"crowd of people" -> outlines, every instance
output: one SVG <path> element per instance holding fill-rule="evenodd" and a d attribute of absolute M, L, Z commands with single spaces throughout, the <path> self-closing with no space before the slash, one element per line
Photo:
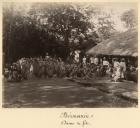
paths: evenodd
<path fill-rule="evenodd" d="M 7 64 L 4 68 L 4 76 L 7 81 L 18 81 L 36 78 L 50 78 L 55 77 L 62 78 L 67 77 L 71 78 L 75 78 L 79 77 L 84 79 L 88 79 L 94 77 L 96 77 L 109 76 L 111 80 L 115 81 L 120 81 L 124 79 L 126 79 L 126 75 L 128 70 L 128 68 L 126 64 L 125 60 L 123 57 L 120 61 L 116 58 L 112 58 L 111 61 L 104 57 L 101 59 L 96 56 L 94 57 L 90 57 L 89 61 L 88 62 L 86 57 L 85 55 L 82 59 L 82 62 L 79 62 L 77 55 L 74 59 L 72 63 L 65 62 L 60 58 L 53 58 L 47 55 L 46 57 L 42 58 L 43 57 L 27 58 L 22 58 L 15 62 L 10 65 Z M 137 68 L 131 67 L 129 65 L 129 70 L 137 70 Z"/>

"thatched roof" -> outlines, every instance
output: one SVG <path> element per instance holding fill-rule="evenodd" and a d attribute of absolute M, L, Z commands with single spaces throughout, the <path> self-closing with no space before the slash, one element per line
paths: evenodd
<path fill-rule="evenodd" d="M 126 32 L 113 35 L 111 38 L 104 41 L 100 43 L 94 47 L 87 51 L 87 54 L 94 55 L 98 54 L 109 55 L 115 55 L 132 56 L 138 56 L 138 34 L 136 30 L 130 30 Z"/>

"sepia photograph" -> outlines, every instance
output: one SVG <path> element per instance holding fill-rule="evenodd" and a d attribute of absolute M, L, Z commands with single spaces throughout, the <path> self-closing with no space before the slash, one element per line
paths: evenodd
<path fill-rule="evenodd" d="M 2 107 L 5 108 L 138 108 L 138 7 L 136 3 L 96 3 L 92 2 L 88 3 L 76 2 L 46 2 L 42 3 L 36 2 L 27 2 L 22 3 L 14 2 L 4 2 L 2 8 L 2 58 L 3 56 L 2 65 Z"/>

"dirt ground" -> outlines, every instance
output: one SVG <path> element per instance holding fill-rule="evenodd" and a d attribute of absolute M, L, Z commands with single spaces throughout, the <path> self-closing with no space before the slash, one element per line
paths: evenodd
<path fill-rule="evenodd" d="M 117 83 L 111 82 L 107 79 L 103 78 L 86 80 L 76 79 L 75 80 L 69 79 L 50 78 L 48 79 L 38 79 L 28 80 L 20 82 L 3 82 L 3 107 L 6 108 L 120 108 L 133 107 L 137 107 L 137 83 L 136 83 L 129 81 L 119 82 Z"/>

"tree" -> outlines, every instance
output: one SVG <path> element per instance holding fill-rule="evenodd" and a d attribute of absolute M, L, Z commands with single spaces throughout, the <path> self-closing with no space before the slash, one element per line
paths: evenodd
<path fill-rule="evenodd" d="M 44 48 L 40 39 L 41 33 L 36 26 L 35 21 L 30 18 L 24 13 L 23 14 L 25 8 L 18 8 L 20 9 L 15 8 L 15 4 L 13 3 L 4 5 L 3 10 L 3 48 L 4 58 L 6 62 L 11 62 L 15 61 L 20 58 L 23 57 L 37 56 L 42 55 L 43 51 Z"/>
<path fill-rule="evenodd" d="M 89 28 L 93 27 L 94 26 L 90 24 L 89 20 L 90 16 L 86 14 L 90 12 L 88 11 L 81 12 L 82 8 L 78 5 L 68 4 L 64 3 L 60 4 L 56 4 L 48 3 L 50 4 L 42 5 L 44 4 L 33 5 L 29 13 L 32 18 L 36 21 L 38 21 L 38 27 L 39 25 L 41 29 L 47 33 L 48 33 L 49 38 L 50 36 L 54 38 L 55 38 L 56 42 L 53 43 L 59 42 L 59 46 L 60 45 L 65 48 L 64 49 L 66 54 L 65 55 L 67 56 L 72 48 L 81 48 L 82 44 L 86 41 L 89 41 L 86 39 L 86 35 Z M 74 35 L 73 33 L 74 31 Z"/>
<path fill-rule="evenodd" d="M 5 54 L 6 61 L 14 61 L 22 57 L 44 56 L 47 51 L 51 56 L 56 55 L 64 59 L 66 59 L 71 51 L 72 50 L 80 49 L 84 51 L 88 48 L 94 46 L 101 41 L 101 33 L 104 38 L 109 38 L 112 27 L 112 22 L 107 19 L 109 18 L 105 17 L 96 18 L 97 15 L 101 13 L 94 6 L 82 4 L 60 3 L 46 3 L 48 4 L 40 3 L 32 3 L 29 9 L 26 10 L 24 5 L 20 6 L 13 3 L 3 9 L 3 50 Z M 93 21 L 98 19 L 98 26 L 91 22 L 91 17 Z"/>
<path fill-rule="evenodd" d="M 36 10 L 36 14 L 39 17 L 37 17 L 40 21 L 44 21 L 42 25 L 44 25 L 48 31 L 48 32 L 52 33 L 57 37 L 63 39 L 65 44 L 69 44 L 69 40 L 67 40 L 71 37 L 71 33 L 73 29 L 76 29 L 76 33 L 79 34 L 79 32 L 80 32 L 84 33 L 90 26 L 89 22 L 88 21 L 87 17 L 86 17 L 71 5 L 69 4 L 47 4 L 46 6 L 44 5 L 43 7 L 40 5 L 34 7 L 34 10 Z M 37 14 L 37 12 L 38 12 L 40 13 Z"/>
<path fill-rule="evenodd" d="M 137 15 L 135 14 L 137 14 L 135 10 L 131 9 L 132 10 L 129 10 L 123 13 L 121 17 L 121 20 L 125 22 L 127 28 L 128 27 L 130 29 L 135 28 L 137 25 L 138 20 L 137 19 Z"/>

